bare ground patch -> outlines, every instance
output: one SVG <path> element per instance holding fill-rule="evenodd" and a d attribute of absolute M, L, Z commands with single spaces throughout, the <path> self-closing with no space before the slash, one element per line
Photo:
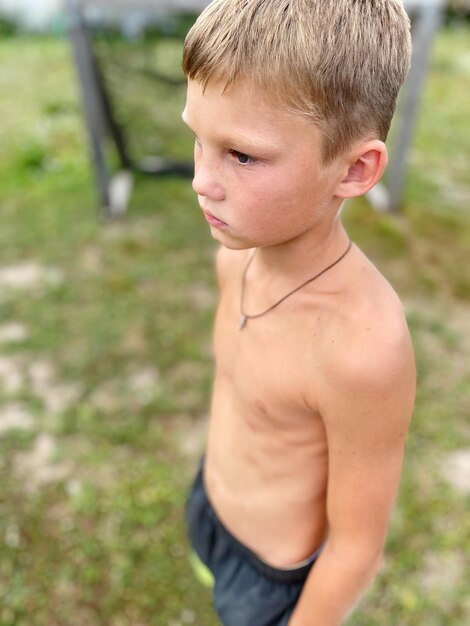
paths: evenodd
<path fill-rule="evenodd" d="M 30 290 L 38 287 L 49 286 L 55 286 L 63 282 L 64 278 L 60 269 L 43 266 L 33 261 L 24 261 L 17 264 L 0 268 L 0 288 L 4 288 L 21 291 Z"/>
<path fill-rule="evenodd" d="M 12 322 L 0 325 L 0 345 L 15 343 L 21 342 L 27 339 L 29 335 L 27 328 L 23 324 Z"/>
<path fill-rule="evenodd" d="M 19 403 L 13 402 L 0 406 L 0 436 L 12 430 L 25 430 L 30 431 L 35 429 L 35 419 L 25 406 Z"/>
<path fill-rule="evenodd" d="M 470 494 L 470 447 L 465 449 L 457 450 L 449 455 L 443 464 L 442 471 L 444 477 L 451 486 L 457 491 L 465 495 Z"/>
<path fill-rule="evenodd" d="M 17 453 L 14 458 L 14 465 L 16 474 L 22 479 L 24 489 L 29 492 L 33 492 L 43 485 L 63 480 L 71 473 L 73 467 L 70 461 L 57 462 L 56 459 L 58 448 L 57 442 L 55 437 L 48 433 L 40 433 L 36 439 L 32 449 L 26 452 Z"/>

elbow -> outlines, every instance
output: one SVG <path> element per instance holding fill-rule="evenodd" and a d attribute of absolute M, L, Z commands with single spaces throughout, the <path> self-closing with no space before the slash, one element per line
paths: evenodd
<path fill-rule="evenodd" d="M 367 583 L 371 582 L 379 572 L 384 562 L 384 554 L 383 549 L 375 551 L 364 551 L 357 555 L 357 566 L 360 571 L 360 575 L 365 581 Z"/>
<path fill-rule="evenodd" d="M 383 565 L 384 557 L 384 552 L 383 545 L 378 546 L 366 545 L 359 543 L 351 544 L 339 546 L 332 545 L 331 549 L 336 559 L 346 568 L 352 571 L 358 576 L 366 581 L 371 581 L 377 574 Z"/>

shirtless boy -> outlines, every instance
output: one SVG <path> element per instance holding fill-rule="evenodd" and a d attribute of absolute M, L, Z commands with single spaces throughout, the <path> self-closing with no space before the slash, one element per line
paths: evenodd
<path fill-rule="evenodd" d="M 214 335 L 215 373 L 207 451 L 188 500 L 187 521 L 193 549 L 215 578 L 214 602 L 224 626 L 339 626 L 346 619 L 379 569 L 401 470 L 406 436 L 415 397 L 415 368 L 412 348 L 400 301 L 387 281 L 349 238 L 340 220 L 342 201 L 365 194 L 380 180 L 387 161 L 385 142 L 399 89 L 410 65 L 409 23 L 400 0 L 215 0 L 202 14 L 186 39 L 183 65 L 188 79 L 187 103 L 182 117 L 195 134 L 195 174 L 193 186 L 213 237 L 221 244 L 216 261 L 220 292 Z"/>

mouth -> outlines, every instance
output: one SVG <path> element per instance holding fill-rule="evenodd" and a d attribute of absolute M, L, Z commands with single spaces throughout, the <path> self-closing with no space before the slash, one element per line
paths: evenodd
<path fill-rule="evenodd" d="M 209 212 L 204 210 L 204 215 L 206 220 L 210 225 L 220 229 L 228 227 L 228 224 L 219 219 Z"/>

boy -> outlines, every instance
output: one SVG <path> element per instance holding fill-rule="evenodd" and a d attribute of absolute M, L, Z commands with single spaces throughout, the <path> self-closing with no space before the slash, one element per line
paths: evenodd
<path fill-rule="evenodd" d="M 400 0 L 215 0 L 202 14 L 186 39 L 183 65 L 189 83 L 183 118 L 196 135 L 194 189 L 214 238 L 221 244 L 216 261 L 220 290 L 214 337 L 216 366 L 207 451 L 187 503 L 188 530 L 194 551 L 215 577 L 214 604 L 224 626 L 340 626 L 378 571 L 401 468 L 406 434 L 414 403 L 415 373 L 413 353 L 400 301 L 388 283 L 348 238 L 338 214 L 344 199 L 363 195 L 379 181 L 387 162 L 385 143 L 397 96 L 410 64 L 409 23 Z"/>

